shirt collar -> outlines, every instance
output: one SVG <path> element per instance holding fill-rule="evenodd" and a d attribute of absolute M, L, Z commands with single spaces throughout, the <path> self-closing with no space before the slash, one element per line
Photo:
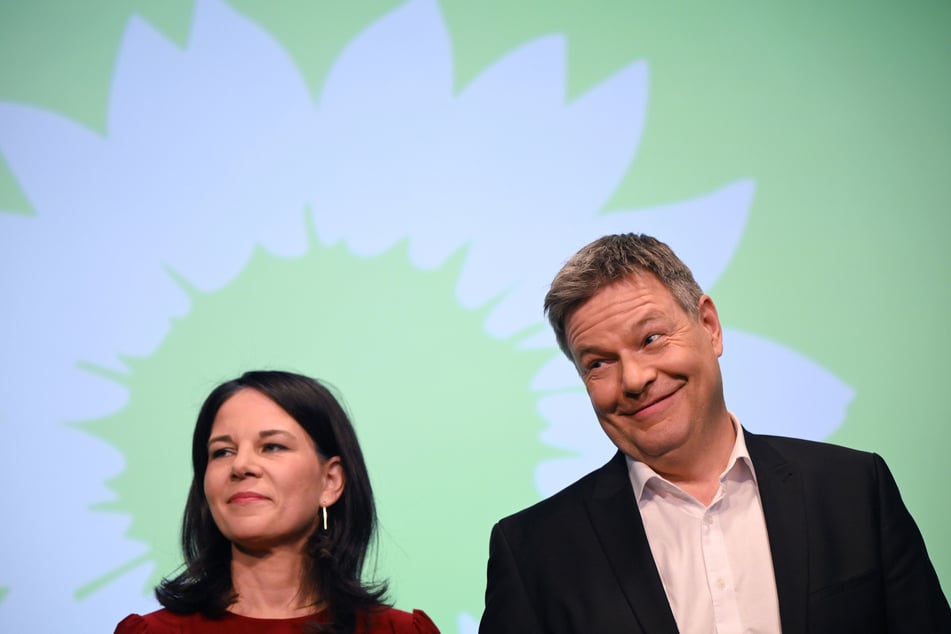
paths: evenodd
<path fill-rule="evenodd" d="M 756 477 L 755 470 L 746 445 L 742 426 L 734 414 L 729 413 L 736 435 L 734 445 L 726 466 L 720 475 L 721 483 L 736 467 L 738 463 L 746 469 L 754 484 L 758 484 Z M 657 473 L 646 464 L 626 455 L 625 456 L 628 467 L 629 477 L 633 487 L 636 499 L 640 500 L 645 487 L 649 481 L 655 479 L 676 487 Z"/>

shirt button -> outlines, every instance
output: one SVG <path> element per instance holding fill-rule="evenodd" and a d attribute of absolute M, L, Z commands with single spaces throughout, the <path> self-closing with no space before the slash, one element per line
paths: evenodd
<path fill-rule="evenodd" d="M 716 580 L 716 586 L 719 590 L 723 590 L 726 586 L 724 579 L 720 578 Z"/>

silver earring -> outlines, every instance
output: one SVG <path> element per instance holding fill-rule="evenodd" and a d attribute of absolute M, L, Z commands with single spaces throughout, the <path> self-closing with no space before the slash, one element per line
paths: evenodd
<path fill-rule="evenodd" d="M 326 532 L 328 529 L 328 519 L 327 508 L 322 506 L 321 508 L 322 522 L 322 530 Z"/>

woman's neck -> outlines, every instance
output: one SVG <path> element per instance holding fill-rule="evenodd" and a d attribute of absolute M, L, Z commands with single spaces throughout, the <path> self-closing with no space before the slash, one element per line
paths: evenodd
<path fill-rule="evenodd" d="M 233 588 L 238 596 L 237 600 L 229 607 L 229 611 L 245 616 L 256 618 L 289 618 L 303 616 L 320 611 L 323 606 L 313 592 L 304 588 L 304 561 L 300 551 L 272 550 L 265 552 L 248 552 L 233 546 L 231 567 Z"/>

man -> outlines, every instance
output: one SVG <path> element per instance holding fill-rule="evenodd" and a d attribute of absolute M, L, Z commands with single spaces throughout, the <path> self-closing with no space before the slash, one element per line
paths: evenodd
<path fill-rule="evenodd" d="M 666 245 L 646 235 L 607 235 L 583 248 L 557 273 L 544 304 L 559 345 L 579 371 L 601 426 L 619 451 L 610 462 L 548 499 L 500 521 L 492 530 L 485 609 L 480 627 L 481 634 L 736 633 L 951 633 L 951 612 L 916 527 L 883 460 L 876 455 L 821 443 L 753 434 L 743 429 L 725 405 L 718 359 L 723 350 L 722 331 L 715 306 L 694 280 L 690 271 Z"/>

